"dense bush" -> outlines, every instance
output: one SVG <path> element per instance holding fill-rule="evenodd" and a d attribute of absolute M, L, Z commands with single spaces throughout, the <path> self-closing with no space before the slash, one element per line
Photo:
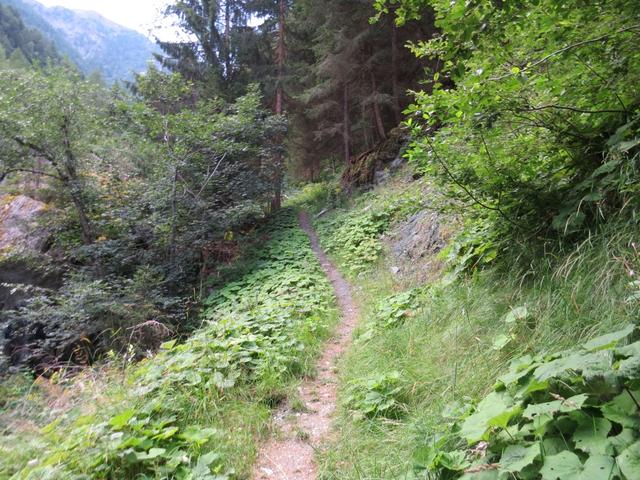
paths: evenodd
<path fill-rule="evenodd" d="M 107 89 L 82 78 L 75 70 L 61 65 L 40 70 L 0 67 L 0 181 L 13 181 L 13 188 L 21 191 L 34 174 L 39 180 L 38 195 L 46 190 L 50 208 L 40 220 L 49 233 L 47 260 L 60 264 L 70 273 L 61 292 L 41 291 L 17 311 L 3 314 L 7 341 L 5 350 L 13 364 L 35 366 L 39 371 L 71 361 L 91 362 L 95 356 L 110 350 L 125 351 L 129 342 L 141 353 L 158 345 L 157 336 L 137 331 L 139 324 L 164 332 L 183 330 L 189 305 L 206 293 L 202 286 L 211 269 L 216 267 L 215 243 L 263 217 L 273 191 L 272 157 L 275 147 L 269 139 L 286 127 L 283 119 L 268 115 L 262 108 L 258 86 L 249 87 L 246 94 L 229 103 L 219 99 L 194 99 L 194 86 L 179 76 L 152 69 L 137 78 L 134 94 Z"/>
<path fill-rule="evenodd" d="M 77 274 L 68 279 L 59 291 L 39 289 L 17 310 L 3 313 L 6 342 L 4 346 L 4 353 L 14 365 L 27 365 L 39 373 L 49 373 L 68 364 L 88 365 L 111 348 L 121 354 L 130 354 L 127 349 L 134 348 L 137 356 L 156 349 L 162 341 L 181 325 L 186 315 L 183 299 L 167 297 L 158 287 L 162 282 L 162 278 L 148 268 L 140 268 L 132 278 L 116 277 L 96 280 L 81 274 Z"/>
<path fill-rule="evenodd" d="M 417 168 L 438 178 L 454 198 L 459 199 L 466 210 L 475 209 L 502 239 L 516 236 L 527 238 L 543 234 L 580 236 L 619 211 L 633 219 L 638 209 L 640 143 L 639 139 L 640 99 L 636 86 L 640 78 L 640 55 L 636 47 L 640 30 L 635 2 L 622 0 L 585 2 L 580 0 L 566 2 L 546 1 L 500 2 L 491 1 L 405 0 L 398 2 L 377 1 L 378 8 L 383 12 L 395 4 L 399 21 L 433 11 L 439 31 L 431 40 L 411 46 L 417 56 L 437 59 L 439 67 L 428 77 L 429 87 L 415 94 L 415 103 L 408 111 L 415 140 L 408 154 Z"/>

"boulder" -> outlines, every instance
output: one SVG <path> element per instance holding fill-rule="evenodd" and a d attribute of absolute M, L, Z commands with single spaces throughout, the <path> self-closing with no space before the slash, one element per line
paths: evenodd
<path fill-rule="evenodd" d="M 50 235 L 45 228 L 41 228 L 39 219 L 48 208 L 46 204 L 23 195 L 13 196 L 4 194 L 0 199 L 0 375 L 10 364 L 8 356 L 3 356 L 9 346 L 13 345 L 13 350 L 20 350 L 20 346 L 26 345 L 26 339 L 16 337 L 9 327 L 11 311 L 19 307 L 39 289 L 57 290 L 62 286 L 63 273 L 57 268 L 53 267 L 47 255 L 43 253 L 49 243 Z"/>
<path fill-rule="evenodd" d="M 437 256 L 447 244 L 448 233 L 442 229 L 442 218 L 437 212 L 425 210 L 414 215 L 405 221 L 399 224 L 386 236 L 385 241 L 389 249 L 392 265 L 391 273 L 396 276 L 410 277 L 419 282 L 426 282 L 438 276 L 444 266 Z"/>
<path fill-rule="evenodd" d="M 0 253 L 31 251 L 36 252 L 41 251 L 46 243 L 48 236 L 38 229 L 38 219 L 47 209 L 47 204 L 23 195 L 14 196 L 5 195 L 0 198 Z"/>
<path fill-rule="evenodd" d="M 390 132 L 387 139 L 368 151 L 360 154 L 352 158 L 342 177 L 342 183 L 345 190 L 350 191 L 356 188 L 370 187 L 376 184 L 383 183 L 391 177 L 391 173 L 401 168 L 405 162 L 402 156 L 402 153 L 409 141 L 409 134 L 406 128 L 398 127 Z"/>

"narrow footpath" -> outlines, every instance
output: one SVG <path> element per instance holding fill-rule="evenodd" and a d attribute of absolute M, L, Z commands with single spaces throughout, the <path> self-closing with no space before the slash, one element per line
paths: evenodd
<path fill-rule="evenodd" d="M 353 299 L 350 285 L 341 275 L 320 247 L 317 235 L 312 226 L 308 214 L 304 211 L 300 216 L 300 225 L 310 238 L 312 248 L 332 284 L 341 312 L 341 321 L 333 337 L 327 345 L 317 367 L 318 374 L 316 378 L 305 380 L 299 390 L 299 395 L 305 406 L 304 412 L 294 412 L 289 405 L 284 405 L 274 413 L 274 421 L 279 433 L 268 441 L 260 450 L 253 476 L 254 480 L 315 480 L 317 476 L 317 466 L 315 462 L 315 452 L 325 443 L 330 432 L 332 419 L 336 407 L 337 389 L 337 379 L 336 362 L 349 346 L 359 313 Z"/>

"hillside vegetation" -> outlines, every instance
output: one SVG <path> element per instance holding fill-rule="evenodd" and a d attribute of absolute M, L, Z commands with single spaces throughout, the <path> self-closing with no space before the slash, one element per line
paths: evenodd
<path fill-rule="evenodd" d="M 226 286 L 207 299 L 201 326 L 184 342 L 171 341 L 162 345 L 157 356 L 139 363 L 127 356 L 104 369 L 88 372 L 77 378 L 59 377 L 57 384 L 74 388 L 86 382 L 91 382 L 89 390 L 51 410 L 42 408 L 61 399 L 49 395 L 44 385 L 32 387 L 18 381 L 3 388 L 4 427 L 21 411 L 30 413 L 19 421 L 43 425 L 52 422 L 36 435 L 23 428 L 2 437 L 0 472 L 1 478 L 73 478 L 79 475 L 91 475 L 101 478 L 155 478 L 168 475 L 172 478 L 246 478 L 255 454 L 255 442 L 268 426 L 269 409 L 294 392 L 297 379 L 313 373 L 313 359 L 335 321 L 335 310 L 328 283 L 312 253 L 306 235 L 298 229 L 294 210 L 286 210 L 253 234 L 251 242 L 254 246 L 246 252 L 243 262 L 226 273 Z"/>
<path fill-rule="evenodd" d="M 66 65 L 33 66 L 0 57 L 0 177 L 6 210 L 26 196 L 38 200 L 36 247 L 15 244 L 0 252 L 0 282 L 15 305 L 1 310 L 0 479 L 217 479 L 282 478 L 277 464 L 262 469 L 266 445 L 292 449 L 277 457 L 305 456 L 296 446 L 312 451 L 298 480 L 451 480 L 634 480 L 640 477 L 640 253 L 638 243 L 640 195 L 640 15 L 633 1 L 359 0 L 188 1 L 170 2 L 165 13 L 187 33 L 187 40 L 160 43 L 163 70 L 151 67 L 126 89 L 108 89 Z M 321 441 L 304 428 L 289 419 L 315 415 L 320 407 L 335 425 Z M 337 392 L 313 400 L 308 387 L 338 375 Z M 297 223 L 301 212 L 306 230 L 311 217 L 327 260 Z M 358 311 L 361 315 L 351 344 L 341 333 Z M 336 271 L 336 265 L 350 284 L 335 301 Z M 336 366 L 322 352 L 341 356 Z"/>
<path fill-rule="evenodd" d="M 361 198 L 352 206 L 316 222 L 325 245 L 347 273 L 352 273 L 365 312 L 351 352 L 345 358 L 342 370 L 341 414 L 338 420 L 340 437 L 321 458 L 325 478 L 497 478 L 508 471 L 520 478 L 538 478 L 543 470 L 568 464 L 557 477 L 551 472 L 541 478 L 635 478 L 635 443 L 638 437 L 637 347 L 634 323 L 638 314 L 637 287 L 629 281 L 629 265 L 638 265 L 639 255 L 628 246 L 632 232 L 617 225 L 566 251 L 520 266 L 516 258 L 476 272 L 473 276 L 454 274 L 456 263 L 449 264 L 450 274 L 424 285 L 407 273 L 394 273 L 394 262 L 380 236 L 395 224 L 387 220 L 391 206 L 408 188 L 403 181 Z M 456 248 L 454 243 L 439 254 L 444 263 Z M 397 223 L 406 218 L 407 209 L 390 216 Z M 360 253 L 373 251 L 383 252 L 369 257 Z M 351 238 L 361 238 L 354 247 Z"/>
<path fill-rule="evenodd" d="M 0 46 L 3 48 L 2 57 L 9 57 L 15 65 L 20 66 L 28 62 L 32 64 L 45 64 L 51 61 L 59 61 L 60 57 L 53 43 L 48 40 L 38 31 L 34 29 L 30 29 L 25 26 L 17 10 L 8 6 L 0 5 Z"/>
<path fill-rule="evenodd" d="M 1 3 L 13 8 L 19 13 L 24 23 L 41 34 L 47 42 L 53 44 L 58 52 L 67 57 L 86 75 L 97 74 L 107 84 L 132 80 L 135 74 L 142 73 L 147 69 L 148 63 L 153 61 L 157 48 L 153 42 L 140 33 L 116 24 L 95 13 L 70 9 L 57 6 L 49 8 L 34 0 L 2 0 Z"/>

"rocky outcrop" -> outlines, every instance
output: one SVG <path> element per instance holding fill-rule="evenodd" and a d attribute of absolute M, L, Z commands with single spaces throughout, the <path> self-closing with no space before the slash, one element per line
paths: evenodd
<path fill-rule="evenodd" d="M 49 240 L 49 235 L 39 224 L 38 220 L 48 208 L 47 204 L 23 195 L 14 196 L 5 195 L 0 198 L 0 311 L 16 308 L 26 298 L 30 297 L 30 291 L 33 287 L 48 288 L 58 288 L 60 283 L 60 274 L 45 268 L 38 255 L 45 250 Z"/>
<path fill-rule="evenodd" d="M 402 156 L 403 150 L 408 143 L 409 137 L 408 131 L 404 128 L 398 127 L 390 132 L 387 139 L 372 149 L 357 156 L 352 158 L 350 163 L 343 175 L 342 180 L 343 187 L 348 191 L 358 188 L 367 187 L 384 182 L 396 170 L 402 167 L 405 162 Z"/>
<path fill-rule="evenodd" d="M 19 307 L 39 289 L 59 289 L 62 283 L 62 273 L 56 268 L 52 268 L 46 255 L 42 253 L 48 246 L 50 235 L 40 224 L 39 220 L 48 208 L 46 204 L 23 195 L 13 196 L 5 195 L 0 197 L 0 373 L 8 367 L 8 358 L 2 358 L 7 346 L 16 340 L 8 328 L 10 311 Z"/>
<path fill-rule="evenodd" d="M 47 204 L 23 195 L 14 196 L 5 195 L 0 198 L 0 255 L 15 252 L 41 252 L 45 244 L 47 236 L 38 231 L 38 219 L 47 209 Z"/>
<path fill-rule="evenodd" d="M 418 213 L 398 225 L 387 235 L 385 240 L 390 252 L 391 270 L 394 275 L 402 275 L 406 277 L 411 277 L 420 282 L 425 282 L 433 279 L 442 271 L 443 263 L 437 256 L 445 247 L 450 234 L 443 226 L 443 220 L 440 214 L 434 211 L 425 210 Z"/>

